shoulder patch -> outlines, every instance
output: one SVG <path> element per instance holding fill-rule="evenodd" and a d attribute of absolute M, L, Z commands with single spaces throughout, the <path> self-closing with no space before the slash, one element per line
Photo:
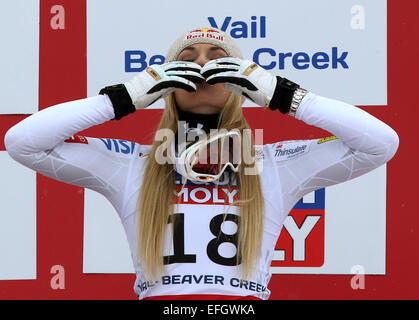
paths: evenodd
<path fill-rule="evenodd" d="M 295 158 L 296 157 L 306 153 L 309 151 L 310 141 L 308 140 L 300 140 L 302 141 L 288 142 L 281 142 L 273 144 L 274 154 L 274 160 L 279 161 L 283 161 Z"/>
<path fill-rule="evenodd" d="M 78 135 L 75 135 L 65 140 L 64 141 L 64 142 L 69 143 L 77 143 L 88 144 L 88 141 L 86 137 Z"/>
<path fill-rule="evenodd" d="M 339 139 L 335 136 L 330 136 L 328 137 L 322 138 L 317 141 L 317 144 L 322 144 L 322 143 L 337 139 Z"/>

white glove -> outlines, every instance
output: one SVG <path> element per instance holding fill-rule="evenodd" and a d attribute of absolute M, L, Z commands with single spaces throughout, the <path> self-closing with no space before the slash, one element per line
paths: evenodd
<path fill-rule="evenodd" d="M 183 89 L 189 92 L 193 92 L 197 89 L 195 84 L 205 81 L 205 78 L 200 74 L 201 66 L 192 62 L 187 62 L 173 61 L 160 65 L 153 65 L 148 67 L 143 71 L 139 73 L 130 80 L 124 83 L 133 104 L 137 109 L 141 109 L 145 108 L 157 100 L 165 97 L 177 88 Z"/>
<path fill-rule="evenodd" d="M 224 83 L 225 88 L 239 95 L 243 95 L 245 96 L 260 106 L 264 106 L 268 105 L 272 98 L 274 93 L 277 81 L 276 77 L 272 75 L 252 61 L 229 57 L 222 57 L 224 58 L 215 59 L 208 62 L 202 67 L 201 74 L 206 78 L 206 82 L 210 84 L 220 83 Z"/>

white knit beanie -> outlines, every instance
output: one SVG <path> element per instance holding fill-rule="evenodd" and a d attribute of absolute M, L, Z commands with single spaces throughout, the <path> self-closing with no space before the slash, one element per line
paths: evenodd
<path fill-rule="evenodd" d="M 224 32 L 215 28 L 211 27 L 209 28 L 197 28 L 186 32 L 181 35 L 173 44 L 167 53 L 165 62 L 175 61 L 182 50 L 191 45 L 199 43 L 207 43 L 215 45 L 221 48 L 231 57 L 241 58 L 242 60 L 242 55 L 240 49 L 236 45 L 231 37 Z"/>

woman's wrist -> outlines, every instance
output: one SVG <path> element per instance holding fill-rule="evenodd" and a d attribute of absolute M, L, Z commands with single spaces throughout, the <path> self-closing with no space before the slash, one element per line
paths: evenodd
<path fill-rule="evenodd" d="M 276 110 L 278 109 L 281 113 L 285 114 L 289 112 L 291 106 L 292 100 L 296 90 L 299 88 L 299 85 L 285 78 L 280 77 L 276 75 L 276 83 L 273 96 L 268 106 L 271 110 Z"/>
<path fill-rule="evenodd" d="M 303 99 L 306 95 L 308 92 L 307 90 L 302 88 L 299 88 L 295 90 L 295 91 L 292 98 L 290 108 L 288 114 L 291 116 L 295 117 L 296 115 L 296 113 Z"/>

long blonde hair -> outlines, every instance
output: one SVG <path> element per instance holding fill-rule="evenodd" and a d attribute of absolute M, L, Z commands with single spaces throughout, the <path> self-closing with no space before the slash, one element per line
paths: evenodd
<path fill-rule="evenodd" d="M 141 269 L 147 279 L 155 279 L 164 272 L 163 251 L 163 242 L 169 219 L 169 215 L 173 213 L 176 187 L 175 182 L 174 164 L 160 164 L 155 160 L 156 152 L 163 141 L 158 141 L 154 139 L 151 152 L 147 162 L 137 204 L 138 222 L 138 256 Z M 259 174 L 245 174 L 245 168 L 250 166 L 256 168 L 254 164 L 241 165 L 237 177 L 239 199 L 236 204 L 240 206 L 240 217 L 238 229 L 237 262 L 242 264 L 242 276 L 248 276 L 254 269 L 254 264 L 260 252 L 261 244 L 264 210 L 264 204 Z M 241 132 L 250 128 L 242 112 L 242 97 L 232 93 L 221 113 L 219 121 L 219 129 L 224 128 L 228 130 L 237 129 Z M 178 115 L 174 95 L 170 94 L 166 99 L 166 106 L 159 124 L 158 129 L 168 129 L 175 133 L 177 129 Z M 249 141 L 251 153 L 254 160 L 254 142 L 253 137 Z"/>

